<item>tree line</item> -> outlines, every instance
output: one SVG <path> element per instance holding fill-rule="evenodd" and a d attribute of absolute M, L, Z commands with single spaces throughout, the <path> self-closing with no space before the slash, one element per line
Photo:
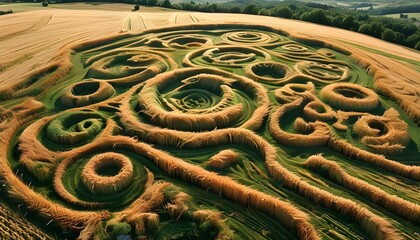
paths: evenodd
<path fill-rule="evenodd" d="M 379 9 L 369 10 L 354 10 L 343 8 L 339 8 L 324 4 L 287 1 L 276 3 L 264 3 L 264 5 L 257 3 L 249 3 L 244 5 L 243 1 L 237 0 L 223 4 L 213 3 L 197 3 L 193 1 L 189 2 L 173 3 L 169 0 L 111 0 L 110 2 L 117 2 L 128 3 L 147 6 L 157 6 L 181 10 L 205 12 L 224 13 L 240 13 L 269 16 L 300 20 L 349 30 L 361 33 L 415 49 L 420 50 L 420 29 L 413 23 L 418 19 L 397 19 L 386 17 L 368 15 Z M 420 7 L 420 4 L 413 4 L 407 10 L 407 6 L 399 6 L 400 10 L 406 12 L 413 7 Z M 58 0 L 55 2 L 76 2 L 79 0 Z M 395 6 L 392 10 L 398 12 Z"/>
<path fill-rule="evenodd" d="M 195 3 L 194 1 L 183 3 L 177 3 L 173 4 L 168 0 L 133 0 L 137 3 L 141 5 L 166 7 L 180 10 L 221 13 L 240 13 L 269 16 L 301 20 L 358 32 L 415 49 L 420 50 L 420 30 L 411 19 L 396 19 L 387 17 L 373 16 L 366 14 L 366 11 L 359 11 L 333 7 L 325 4 L 313 3 L 291 2 L 283 2 L 270 7 L 264 7 L 259 4 L 253 3 L 242 6 L 243 4 L 232 5 L 228 4 L 206 3 Z"/>

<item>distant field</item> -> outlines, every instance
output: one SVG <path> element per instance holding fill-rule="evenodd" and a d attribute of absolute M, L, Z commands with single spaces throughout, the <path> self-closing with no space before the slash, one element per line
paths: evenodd
<path fill-rule="evenodd" d="M 420 198 L 418 192 L 420 184 L 420 72 L 414 68 L 420 66 L 420 55 L 417 51 L 354 32 L 295 20 L 240 14 L 223 14 L 176 11 L 159 8 L 143 8 L 138 12 L 131 12 L 132 4 L 52 4 L 46 8 L 30 4 L 1 5 L 21 12 L 0 17 L 0 238 L 11 239 L 169 239 L 262 239 L 272 240 L 399 239 L 418 240 L 420 231 Z"/>
<path fill-rule="evenodd" d="M 408 18 L 412 18 L 413 17 L 419 19 L 420 19 L 420 13 L 405 13 L 403 14 L 408 15 Z M 383 15 L 383 16 L 395 18 L 400 18 L 400 14 L 390 14 L 386 15 Z"/>
<path fill-rule="evenodd" d="M 47 7 L 43 7 L 40 3 L 18 3 L 6 4 L 2 3 L 4 4 L 0 4 L 0 11 L 5 11 L 11 9 L 16 13 L 23 12 L 40 10 L 55 9 L 81 10 L 92 9 L 96 10 L 115 11 L 131 11 L 134 5 L 130 4 L 116 3 L 108 3 L 104 4 L 98 3 L 71 3 L 51 4 Z M 155 7 L 149 7 L 141 6 L 140 12 L 174 12 L 174 10 L 165 8 Z"/>

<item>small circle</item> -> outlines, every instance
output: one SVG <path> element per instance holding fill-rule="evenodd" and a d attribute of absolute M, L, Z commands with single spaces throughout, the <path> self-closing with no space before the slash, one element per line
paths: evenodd
<path fill-rule="evenodd" d="M 373 129 L 377 130 L 378 134 L 378 135 L 382 135 L 386 134 L 389 130 L 385 122 L 374 119 L 370 119 L 372 120 L 367 121 L 367 125 L 372 129 Z"/>
<path fill-rule="evenodd" d="M 105 121 L 101 115 L 93 112 L 77 111 L 79 112 L 66 112 L 56 118 L 49 123 L 46 128 L 46 135 L 48 139 L 54 142 L 59 144 L 72 145 L 83 143 L 85 143 L 95 137 L 101 131 L 104 126 Z"/>
<path fill-rule="evenodd" d="M 287 44 L 280 47 L 282 48 L 282 49 L 293 52 L 306 52 L 308 49 L 305 47 L 301 45 L 297 44 Z"/>
<path fill-rule="evenodd" d="M 348 67 L 340 65 L 332 64 L 327 64 L 316 62 L 308 61 L 305 61 L 297 63 L 296 68 L 298 70 L 305 76 L 315 81 L 327 83 L 347 80 L 350 76 Z"/>
<path fill-rule="evenodd" d="M 247 76 L 257 81 L 269 83 L 271 82 L 272 83 L 279 80 L 283 79 L 289 76 L 291 72 L 291 69 L 287 66 L 279 63 L 273 62 L 261 62 L 263 63 L 258 63 L 248 66 L 245 71 L 246 76 Z"/>
<path fill-rule="evenodd" d="M 116 193 L 121 191 L 128 187 L 131 183 L 133 178 L 133 166 L 129 158 L 121 154 L 117 153 L 109 152 L 96 155 L 90 159 L 90 160 L 85 166 L 82 172 L 81 176 L 84 184 L 88 189 L 91 193 L 101 195 L 108 195 Z"/>
<path fill-rule="evenodd" d="M 109 83 L 101 81 L 86 81 L 84 82 L 76 83 L 67 88 L 66 92 L 63 93 L 60 98 L 61 103 L 66 107 L 72 108 L 73 107 L 78 107 L 85 106 L 103 101 L 109 98 L 115 94 L 115 90 Z"/>
<path fill-rule="evenodd" d="M 201 47 L 204 45 L 209 45 L 213 42 L 209 39 L 203 38 L 202 37 L 190 36 L 181 36 L 172 39 L 168 41 L 168 45 L 172 47 L 179 48 L 190 48 Z"/>
<path fill-rule="evenodd" d="M 326 102 L 334 108 L 349 111 L 360 111 L 365 112 L 370 111 L 376 108 L 379 102 L 377 94 L 373 91 L 365 87 L 356 84 L 346 83 L 337 83 L 335 84 L 331 84 L 325 87 L 321 90 L 320 95 L 321 99 Z"/>
<path fill-rule="evenodd" d="M 268 46 L 267 45 L 277 44 L 283 40 L 280 35 L 270 32 L 263 32 L 248 30 L 250 31 L 236 31 L 223 34 L 221 38 L 227 42 L 229 43 L 236 44 L 244 44 L 255 45 L 255 44 Z"/>

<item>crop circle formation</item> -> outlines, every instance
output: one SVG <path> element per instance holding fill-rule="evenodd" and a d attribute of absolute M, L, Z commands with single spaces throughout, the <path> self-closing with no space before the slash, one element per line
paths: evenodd
<path fill-rule="evenodd" d="M 127 234 L 136 239 L 342 239 L 415 239 L 420 223 L 420 210 L 417 186 L 420 178 L 418 134 L 409 135 L 417 127 L 396 104 L 376 92 L 374 79 L 344 50 L 327 43 L 305 41 L 279 30 L 262 26 L 218 25 L 187 26 L 150 30 L 134 35 L 125 35 L 74 46 L 69 54 L 61 54 L 62 62 L 70 62 L 72 67 L 41 74 L 36 86 L 25 86 L 18 90 L 21 98 L 1 100 L 0 107 L 0 171 L 1 191 L 11 203 L 18 204 L 29 220 L 36 219 L 44 232 L 65 238 L 96 239 L 111 239 Z"/>

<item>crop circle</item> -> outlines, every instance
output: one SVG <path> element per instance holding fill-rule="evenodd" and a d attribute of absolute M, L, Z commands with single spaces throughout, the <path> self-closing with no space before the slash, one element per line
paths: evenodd
<path fill-rule="evenodd" d="M 106 153 L 98 154 L 91 158 L 84 168 L 81 176 L 83 181 L 85 185 L 91 193 L 96 194 L 103 195 L 107 195 L 115 193 L 120 191 L 124 189 L 129 185 L 130 185 L 133 177 L 133 167 L 131 162 L 129 158 L 121 154 L 108 152 Z"/>

